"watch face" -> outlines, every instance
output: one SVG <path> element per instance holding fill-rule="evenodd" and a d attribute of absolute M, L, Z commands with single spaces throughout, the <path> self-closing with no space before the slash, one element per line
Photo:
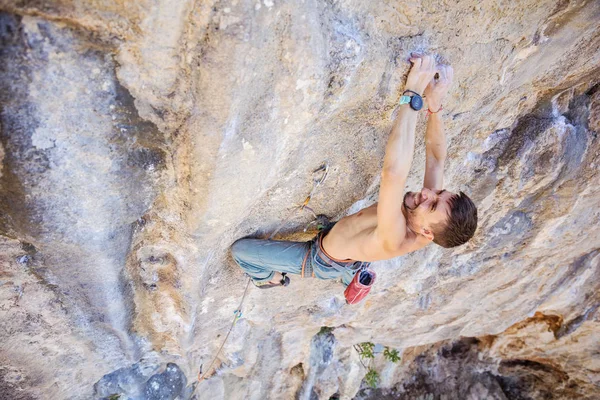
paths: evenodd
<path fill-rule="evenodd" d="M 416 111 L 422 110 L 421 109 L 423 105 L 423 101 L 421 97 L 422 96 L 414 95 L 411 99 L 410 106 Z"/>

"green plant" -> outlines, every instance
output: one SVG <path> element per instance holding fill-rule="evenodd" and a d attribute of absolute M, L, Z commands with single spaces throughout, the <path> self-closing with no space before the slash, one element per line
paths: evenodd
<path fill-rule="evenodd" d="M 373 388 L 376 388 L 380 379 L 379 374 L 375 369 L 371 367 L 371 363 L 374 359 L 376 354 L 380 354 L 380 352 L 375 353 L 375 345 L 370 342 L 364 342 L 353 346 L 360 356 L 359 360 L 362 365 L 367 371 L 364 380 L 367 384 Z M 395 363 L 401 360 L 398 350 L 385 346 L 383 353 L 384 358 L 394 363 Z M 366 365 L 362 360 L 366 360 Z"/>
<path fill-rule="evenodd" d="M 358 345 L 358 349 L 359 355 L 363 358 L 374 358 L 374 344 L 370 342 L 365 342 Z"/>
<path fill-rule="evenodd" d="M 121 396 L 120 394 L 113 394 L 109 396 L 108 395 L 107 400 L 119 400 Z"/>
<path fill-rule="evenodd" d="M 384 357 L 390 361 L 395 363 L 401 360 L 398 350 L 394 349 L 390 349 L 390 348 L 386 346 L 383 353 Z"/>
<path fill-rule="evenodd" d="M 370 367 L 367 373 L 364 378 L 367 384 L 373 388 L 376 388 L 378 384 L 379 380 L 379 373 L 375 370 L 371 368 Z"/>
<path fill-rule="evenodd" d="M 325 335 L 334 331 L 335 328 L 326 326 L 322 326 L 319 332 L 318 331 L 318 335 Z"/>

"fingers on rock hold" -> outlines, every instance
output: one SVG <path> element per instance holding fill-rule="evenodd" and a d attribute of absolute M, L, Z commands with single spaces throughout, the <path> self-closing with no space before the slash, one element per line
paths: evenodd
<path fill-rule="evenodd" d="M 439 79 L 442 80 L 446 80 L 447 78 L 447 66 L 443 65 L 439 67 Z"/>
<path fill-rule="evenodd" d="M 418 57 L 413 57 L 415 58 L 410 58 L 410 62 L 413 63 L 414 66 L 420 67 L 422 64 L 422 58 Z"/>

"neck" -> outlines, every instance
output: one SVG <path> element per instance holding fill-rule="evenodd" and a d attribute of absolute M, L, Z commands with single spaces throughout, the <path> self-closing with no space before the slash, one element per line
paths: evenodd
<path fill-rule="evenodd" d="M 414 235 L 418 235 L 418 233 L 410 227 L 411 223 L 411 222 L 406 211 L 404 207 L 403 207 L 402 211 L 405 217 L 407 233 Z"/>

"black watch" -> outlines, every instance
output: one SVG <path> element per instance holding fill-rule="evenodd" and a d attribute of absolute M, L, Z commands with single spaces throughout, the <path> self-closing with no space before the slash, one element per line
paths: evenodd
<path fill-rule="evenodd" d="M 413 91 L 409 90 L 405 90 L 402 95 L 399 103 L 400 105 L 405 104 L 410 104 L 410 106 L 413 110 L 418 111 L 422 109 L 423 105 L 423 100 L 421 96 L 417 93 Z M 412 95 L 404 95 L 407 93 L 412 93 Z"/>

